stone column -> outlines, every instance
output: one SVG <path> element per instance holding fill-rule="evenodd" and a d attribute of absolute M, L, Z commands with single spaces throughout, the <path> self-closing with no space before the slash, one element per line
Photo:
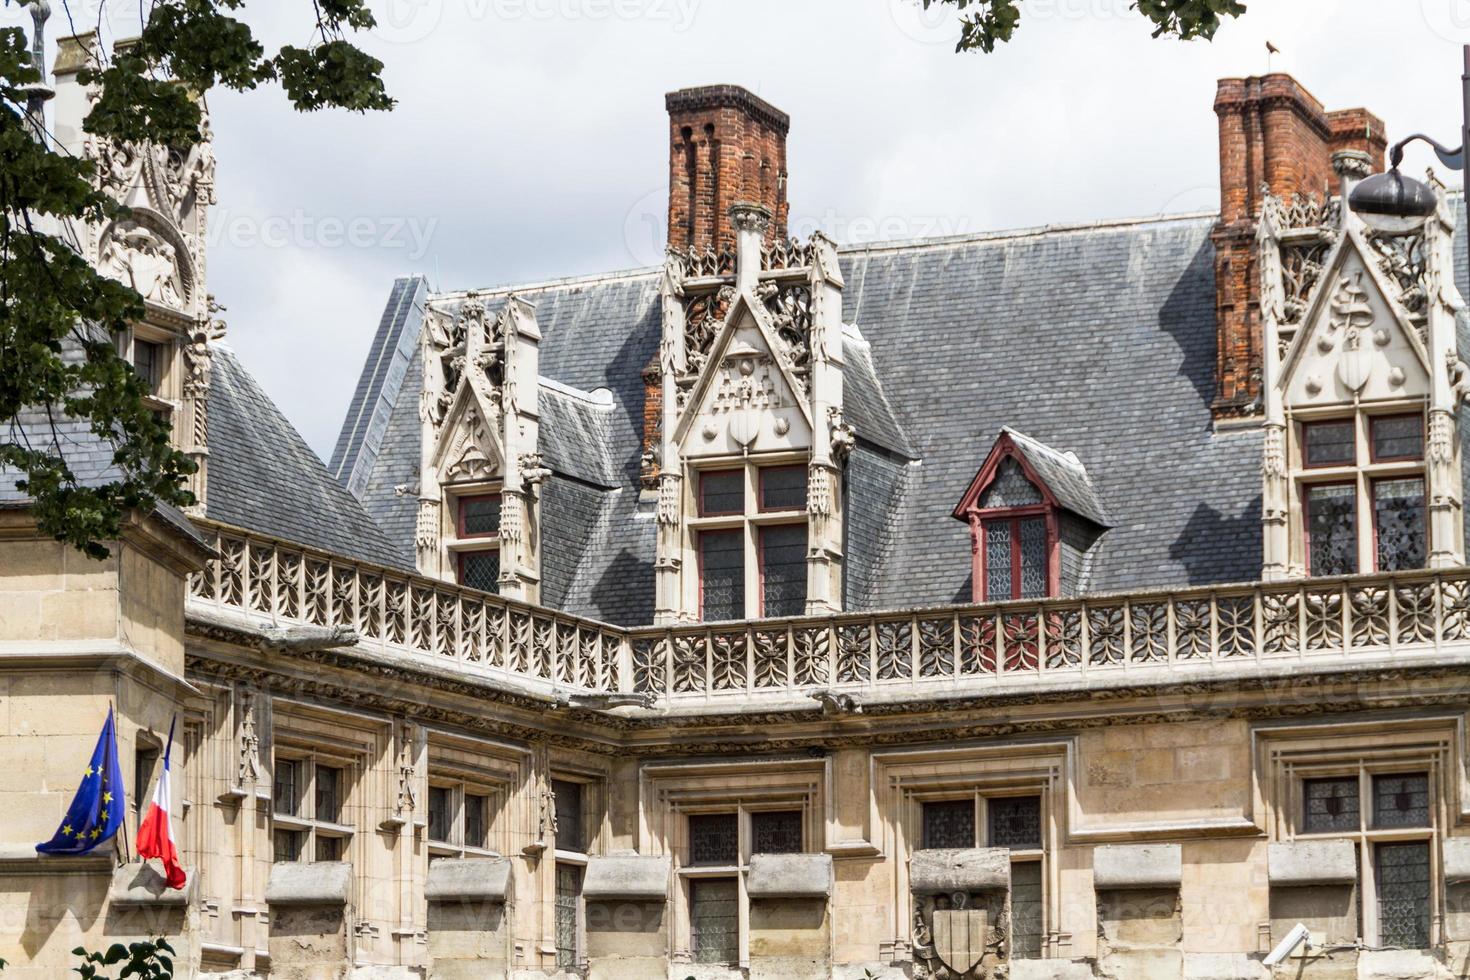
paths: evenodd
<path fill-rule="evenodd" d="M 669 965 L 669 889 L 673 862 L 669 856 L 641 856 L 632 853 L 590 857 L 583 883 L 586 929 L 586 953 L 590 980 L 636 980 L 667 975 Z"/>
<path fill-rule="evenodd" d="M 511 862 L 506 857 L 464 859 L 438 859 L 430 865 L 424 894 L 428 904 L 428 980 L 489 980 L 506 977 L 510 964 L 509 905 L 512 875 Z"/>
<path fill-rule="evenodd" d="M 832 941 L 829 902 L 833 886 L 832 856 L 824 854 L 753 854 L 747 876 L 747 894 L 750 900 L 749 921 L 749 977 L 753 980 L 826 980 L 831 975 Z"/>
<path fill-rule="evenodd" d="M 349 862 L 281 862 L 272 865 L 265 896 L 270 915 L 269 944 L 271 980 L 343 980 L 352 968 L 354 956 L 350 898 L 353 870 Z"/>
<path fill-rule="evenodd" d="M 762 205 L 748 202 L 738 202 L 730 207 L 730 220 L 736 232 L 736 290 L 742 292 L 753 292 L 758 281 L 762 267 L 762 245 L 771 220 L 771 211 Z"/>

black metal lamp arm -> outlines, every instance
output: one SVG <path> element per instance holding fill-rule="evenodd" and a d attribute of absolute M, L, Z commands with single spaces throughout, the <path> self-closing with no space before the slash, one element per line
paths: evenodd
<path fill-rule="evenodd" d="M 1389 152 L 1389 161 L 1392 168 L 1397 169 L 1402 162 L 1405 146 L 1416 140 L 1424 141 L 1433 148 L 1438 158 L 1445 167 L 1456 170 L 1465 170 L 1465 146 L 1451 150 L 1424 134 L 1413 134 L 1393 144 Z"/>

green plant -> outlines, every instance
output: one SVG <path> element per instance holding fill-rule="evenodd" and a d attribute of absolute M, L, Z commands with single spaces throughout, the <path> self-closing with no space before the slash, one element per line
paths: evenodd
<path fill-rule="evenodd" d="M 135 942 L 125 946 L 120 943 L 114 944 L 104 952 L 89 952 L 83 947 L 74 948 L 73 954 L 83 958 L 82 965 L 73 969 L 85 980 L 113 980 L 109 976 L 98 972 L 98 966 L 110 967 L 122 964 L 122 968 L 117 974 L 117 980 L 125 978 L 137 978 L 141 980 L 173 980 L 173 949 L 165 939 L 161 937 L 156 940 Z"/>

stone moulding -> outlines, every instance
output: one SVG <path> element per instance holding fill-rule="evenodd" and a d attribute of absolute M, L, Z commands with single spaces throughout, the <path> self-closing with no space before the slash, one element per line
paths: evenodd
<path fill-rule="evenodd" d="M 183 908 L 192 903 L 196 889 L 193 869 L 186 869 L 186 882 L 182 889 L 169 889 L 164 876 L 152 865 L 143 862 L 125 864 L 114 869 L 110 891 L 110 903 L 116 907 L 174 907 Z"/>
<path fill-rule="evenodd" d="M 833 871 L 831 854 L 756 854 L 751 857 L 747 881 L 747 892 L 751 899 L 824 899 L 830 896 L 833 885 Z"/>
<path fill-rule="evenodd" d="M 666 900 L 668 893 L 672 864 L 670 856 L 646 856 L 634 854 L 589 856 L 583 884 L 583 896 L 589 900 Z"/>
<path fill-rule="evenodd" d="M 352 881 L 352 865 L 348 862 L 281 862 L 272 864 L 265 892 L 265 903 L 270 906 L 345 906 L 349 900 Z"/>
<path fill-rule="evenodd" d="M 1470 882 L 1470 838 L 1448 838 L 1443 841 L 1443 854 L 1442 867 L 1446 883 L 1461 883 Z"/>
<path fill-rule="evenodd" d="M 1179 888 L 1182 878 L 1182 852 L 1179 844 L 1120 844 L 1096 846 L 1093 853 L 1094 873 L 1094 889 L 1101 890 Z"/>
<path fill-rule="evenodd" d="M 1354 844 L 1348 840 L 1311 840 L 1271 843 L 1268 849 L 1268 876 L 1271 887 L 1287 887 L 1329 885 L 1351 885 L 1357 881 L 1356 852 Z"/>
<path fill-rule="evenodd" d="M 1010 857 L 1008 848 L 978 848 L 974 849 L 917 849 L 911 857 L 909 873 L 910 891 L 917 895 L 944 894 L 955 892 L 1006 891 L 1010 885 Z"/>
<path fill-rule="evenodd" d="M 353 657 L 416 664 L 587 708 L 610 719 L 637 719 L 675 709 L 705 714 L 738 708 L 819 712 L 824 707 L 811 691 L 841 696 L 869 713 L 883 705 L 1031 689 L 1096 691 L 1127 680 L 1175 685 L 1236 675 L 1299 674 L 1350 661 L 1358 669 L 1391 669 L 1470 648 L 1470 571 L 1460 568 L 874 613 L 845 613 L 734 624 L 620 628 L 396 570 L 352 561 L 215 524 L 204 525 L 218 539 L 217 558 L 189 580 L 190 616 L 226 614 L 268 624 L 285 642 L 320 643 L 356 635 Z"/>
<path fill-rule="evenodd" d="M 425 886 L 425 897 L 428 902 L 469 901 L 492 903 L 504 903 L 508 900 L 511 878 L 511 862 L 504 857 L 459 859 L 440 858 L 431 863 Z"/>

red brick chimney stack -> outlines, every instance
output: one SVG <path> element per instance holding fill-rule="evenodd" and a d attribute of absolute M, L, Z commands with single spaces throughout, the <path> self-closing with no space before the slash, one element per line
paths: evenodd
<path fill-rule="evenodd" d="M 1214 106 L 1219 122 L 1220 185 L 1221 193 L 1220 218 L 1212 236 L 1216 247 L 1217 328 L 1217 388 L 1213 409 L 1217 418 L 1246 417 L 1259 410 L 1262 330 L 1259 315 L 1255 239 L 1264 188 L 1272 195 L 1313 194 L 1321 198 L 1333 193 L 1335 182 L 1330 156 L 1341 149 L 1368 152 L 1374 172 L 1383 170 L 1386 141 L 1384 122 L 1363 108 L 1328 111 L 1290 75 L 1277 73 L 1258 77 L 1219 80 Z"/>
<path fill-rule="evenodd" d="M 717 85 L 679 90 L 665 95 L 671 134 L 668 243 L 681 250 L 690 247 L 734 248 L 735 232 L 729 217 L 730 206 L 738 202 L 760 203 L 772 212 L 768 241 L 787 236 L 786 147 L 790 117 L 740 86 Z"/>

